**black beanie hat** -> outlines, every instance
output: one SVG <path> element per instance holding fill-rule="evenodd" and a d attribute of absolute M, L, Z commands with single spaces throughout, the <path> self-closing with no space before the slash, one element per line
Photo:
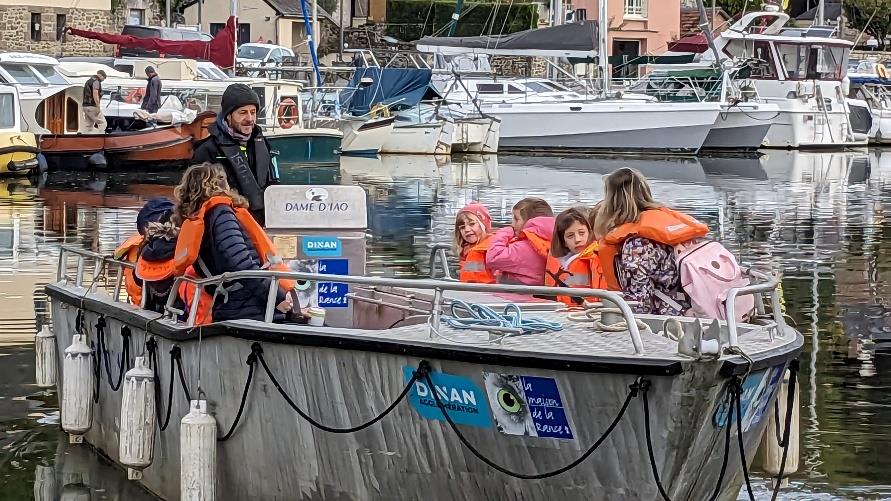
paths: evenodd
<path fill-rule="evenodd" d="M 173 202 L 165 197 L 161 197 L 148 200 L 138 214 L 136 223 L 138 232 L 144 236 L 149 222 L 164 222 L 168 220 L 174 208 Z"/>
<path fill-rule="evenodd" d="M 260 106 L 259 97 L 248 85 L 237 83 L 227 87 L 222 96 L 221 105 L 222 116 L 227 117 L 236 109 L 240 107 L 252 104 L 256 106 L 259 112 Z"/>

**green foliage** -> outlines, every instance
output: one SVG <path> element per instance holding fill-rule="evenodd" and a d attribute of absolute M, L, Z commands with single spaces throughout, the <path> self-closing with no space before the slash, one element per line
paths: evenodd
<path fill-rule="evenodd" d="M 740 13 L 745 9 L 748 11 L 757 10 L 761 4 L 761 0 L 736 0 L 716 0 L 717 6 L 721 8 L 731 16 L 735 16 L 736 14 Z M 704 0 L 707 8 L 710 8 L 711 4 L 708 0 Z"/>
<path fill-rule="evenodd" d="M 887 0 L 847 0 L 843 3 L 848 19 L 848 27 L 863 31 L 879 41 L 880 46 L 885 45 L 885 43 L 891 35 L 891 3 Z"/>
<path fill-rule="evenodd" d="M 339 4 L 339 0 L 318 0 L 319 7 L 328 13 L 333 14 L 337 8 Z M 349 8 L 349 4 L 345 2 L 344 5 L 344 9 L 350 9 Z M 347 10 L 345 10 L 345 12 L 350 12 Z"/>
<path fill-rule="evenodd" d="M 396 0 L 387 0 L 387 21 L 386 34 L 404 41 L 410 41 L 435 34 L 445 35 L 447 31 L 446 26 L 450 21 L 455 9 L 455 1 Z M 455 36 L 478 36 L 482 34 L 507 34 L 532 28 L 538 23 L 538 3 L 516 3 L 509 5 L 492 3 L 466 2 L 456 27 Z M 495 10 L 494 23 L 492 19 L 492 11 Z"/>

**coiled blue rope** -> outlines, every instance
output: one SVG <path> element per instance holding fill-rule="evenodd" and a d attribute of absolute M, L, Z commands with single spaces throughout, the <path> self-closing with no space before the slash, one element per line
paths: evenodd
<path fill-rule="evenodd" d="M 502 327 L 519 329 L 523 334 L 552 332 L 563 330 L 563 325 L 558 322 L 552 322 L 536 317 L 523 318 L 522 312 L 518 305 L 511 303 L 506 306 L 503 312 L 499 313 L 489 307 L 484 305 L 455 300 L 449 306 L 449 314 L 441 316 L 441 321 L 456 329 L 468 329 L 485 330 L 485 327 Z"/>

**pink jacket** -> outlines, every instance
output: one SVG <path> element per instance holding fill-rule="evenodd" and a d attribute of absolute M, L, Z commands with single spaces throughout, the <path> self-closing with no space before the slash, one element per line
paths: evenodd
<path fill-rule="evenodd" d="M 513 229 L 509 227 L 499 229 L 494 235 L 486 255 L 486 265 L 491 271 L 496 273 L 499 283 L 518 283 L 528 285 L 543 285 L 546 262 L 546 256 L 541 256 L 527 239 L 515 239 Z M 523 229 L 549 241 L 552 237 L 555 224 L 555 217 L 538 217 L 528 220 Z"/>

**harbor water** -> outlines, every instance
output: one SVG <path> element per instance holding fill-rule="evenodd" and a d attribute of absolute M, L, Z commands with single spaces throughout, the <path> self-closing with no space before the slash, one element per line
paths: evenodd
<path fill-rule="evenodd" d="M 281 166 L 284 184 L 355 184 L 366 190 L 368 205 L 368 273 L 378 276 L 415 277 L 427 275 L 430 243 L 450 243 L 455 213 L 466 203 L 477 199 L 488 206 L 497 225 L 510 224 L 510 207 L 526 195 L 545 198 L 558 210 L 577 204 L 592 205 L 602 197 L 602 175 L 622 166 L 638 168 L 649 178 L 656 199 L 693 214 L 745 262 L 782 272 L 786 310 L 806 339 L 801 359 L 801 463 L 780 499 L 891 499 L 891 420 L 891 281 L 891 217 L 891 150 L 867 149 L 835 153 L 819 152 L 765 151 L 757 155 L 713 157 L 551 156 L 509 156 L 341 158 L 340 163 L 310 167 Z M 60 245 L 69 244 L 108 254 L 135 229 L 135 214 L 147 198 L 170 195 L 181 173 L 52 173 L 41 178 L 0 178 L 0 500 L 26 500 L 49 490 L 68 499 L 131 500 L 156 499 L 85 445 L 69 446 L 60 431 L 57 399 L 34 386 L 34 335 L 43 324 L 52 324 L 43 286 L 53 279 Z M 753 479 L 757 499 L 769 498 L 769 483 L 756 464 Z"/>

